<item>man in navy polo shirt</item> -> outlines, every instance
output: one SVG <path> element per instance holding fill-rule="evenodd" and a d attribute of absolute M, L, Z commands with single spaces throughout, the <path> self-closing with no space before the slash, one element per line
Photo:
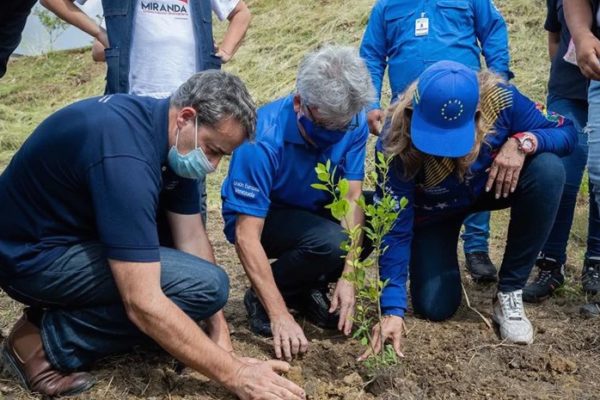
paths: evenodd
<path fill-rule="evenodd" d="M 223 211 L 226 238 L 235 245 L 252 287 L 243 299 L 249 315 L 251 329 L 256 333 L 267 336 L 273 335 L 276 356 L 288 359 L 307 349 L 307 340 L 301 327 L 296 323 L 287 306 L 303 311 L 309 319 L 321 327 L 338 328 L 346 334 L 350 333 L 355 299 L 353 285 L 339 276 L 350 267 L 344 260 L 340 245 L 345 238 L 339 223 L 331 220 L 325 207 L 331 200 L 328 194 L 310 187 L 317 181 L 315 170 L 317 163 L 331 160 L 332 167 L 336 167 L 337 177 L 350 180 L 348 198 L 353 206 L 351 224 L 362 224 L 364 216 L 355 202 L 361 194 L 368 129 L 364 108 L 373 100 L 373 90 L 365 65 L 354 49 L 346 47 L 326 47 L 307 56 L 301 64 L 297 78 L 297 92 L 266 105 L 258 111 L 257 142 L 241 145 L 232 158 L 228 175 L 222 187 Z M 327 295 L 328 283 L 338 280 L 330 305 Z M 269 266 L 269 257 L 278 259 Z M 339 308 L 339 316 L 333 313 Z"/>
<path fill-rule="evenodd" d="M 0 286 L 14 299 L 31 306 L 12 330 L 1 351 L 5 364 L 30 390 L 51 396 L 79 394 L 94 384 L 91 375 L 78 371 L 103 356 L 130 351 L 134 346 L 153 341 L 182 362 L 221 383 L 244 399 L 258 385 L 291 394 L 287 398 L 302 399 L 303 391 L 272 371 L 287 365 L 251 364 L 233 356 L 226 322 L 221 311 L 228 297 L 228 277 L 216 262 L 199 214 L 197 179 L 214 170 L 223 155 L 230 153 L 255 131 L 256 109 L 243 83 L 236 76 L 212 70 L 191 76 L 170 98 L 161 100 L 127 95 L 110 95 L 81 101 L 60 110 L 45 120 L 21 147 L 0 179 Z M 208 336 L 196 325 L 199 320 L 207 320 Z"/>

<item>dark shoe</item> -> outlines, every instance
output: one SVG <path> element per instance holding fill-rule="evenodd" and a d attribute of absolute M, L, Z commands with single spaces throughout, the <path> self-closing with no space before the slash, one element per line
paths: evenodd
<path fill-rule="evenodd" d="M 600 302 L 596 302 L 592 303 L 589 303 L 584 305 L 580 308 L 580 312 L 583 317 L 588 318 L 595 318 L 600 316 Z"/>
<path fill-rule="evenodd" d="M 254 291 L 251 288 L 246 291 L 244 298 L 244 304 L 248 314 L 250 329 L 255 334 L 267 337 L 272 337 L 272 332 L 269 318 L 265 309 Z"/>
<path fill-rule="evenodd" d="M 600 292 L 600 260 L 586 259 L 583 266 L 581 279 L 583 289 L 586 293 L 594 295 Z"/>
<path fill-rule="evenodd" d="M 565 280 L 564 271 L 564 265 L 562 265 L 553 259 L 549 258 L 537 258 L 536 265 L 539 270 L 537 278 L 523 289 L 523 301 L 530 303 L 538 303 L 543 301 L 551 296 L 555 290 L 563 285 Z"/>
<path fill-rule="evenodd" d="M 4 363 L 8 370 L 16 376 L 21 382 L 26 387 L 31 391 L 48 396 L 67 396 L 79 394 L 91 388 L 95 382 L 94 376 L 84 372 L 66 373 L 55 370 L 49 362 L 47 358 L 43 347 L 39 328 L 29 321 L 25 312 L 12 329 L 2 348 L 2 355 Z"/>
<path fill-rule="evenodd" d="M 497 273 L 496 268 L 490 259 L 488 253 L 484 252 L 465 253 L 467 271 L 469 271 L 474 281 L 479 283 L 490 282 L 497 282 Z"/>
<path fill-rule="evenodd" d="M 326 329 L 336 329 L 339 319 L 339 312 L 330 313 L 329 309 L 331 305 L 329 298 L 328 298 L 326 289 L 311 289 L 306 295 L 303 307 L 301 311 L 310 322 L 319 327 Z"/>

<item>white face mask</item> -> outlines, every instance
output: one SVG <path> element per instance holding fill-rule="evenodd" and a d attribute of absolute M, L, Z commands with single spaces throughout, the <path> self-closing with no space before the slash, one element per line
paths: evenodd
<path fill-rule="evenodd" d="M 183 155 L 177 150 L 178 137 L 180 132 L 178 128 L 175 145 L 170 148 L 168 155 L 168 162 L 170 167 L 174 172 L 175 174 L 184 178 L 195 179 L 201 179 L 206 175 L 215 171 L 215 167 L 210 162 L 203 151 L 201 147 L 198 147 L 197 118 L 195 120 L 195 128 L 194 132 L 195 138 L 195 148 L 187 154 Z"/>

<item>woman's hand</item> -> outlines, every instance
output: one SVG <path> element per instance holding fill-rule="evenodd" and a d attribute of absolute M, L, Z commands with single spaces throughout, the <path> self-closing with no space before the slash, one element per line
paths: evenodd
<path fill-rule="evenodd" d="M 382 337 L 384 342 L 389 339 L 392 341 L 393 348 L 399 357 L 404 357 L 404 356 L 401 350 L 402 342 L 405 332 L 405 327 L 404 318 L 397 316 L 384 316 L 381 326 L 379 323 L 372 329 L 372 338 L 373 342 L 371 347 L 358 358 L 358 361 L 363 361 L 374 353 L 376 354 L 380 352 L 383 346 Z"/>

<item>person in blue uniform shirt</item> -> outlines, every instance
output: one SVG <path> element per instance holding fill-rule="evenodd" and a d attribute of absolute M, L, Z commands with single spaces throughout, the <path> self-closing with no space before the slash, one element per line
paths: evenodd
<path fill-rule="evenodd" d="M 224 72 L 208 71 L 193 75 L 167 100 L 119 94 L 81 100 L 58 111 L 43 121 L 18 151 L 0 178 L 0 286 L 9 296 L 30 307 L 13 328 L 1 351 L 6 365 L 31 391 L 50 396 L 78 394 L 95 383 L 90 373 L 80 371 L 105 355 L 123 353 L 141 344 L 154 342 L 185 364 L 224 385 L 241 398 L 248 398 L 259 389 L 288 395 L 279 398 L 303 399 L 303 391 L 273 371 L 288 366 L 238 358 L 233 353 L 227 324 L 221 310 L 228 297 L 228 275 L 217 265 L 199 214 L 197 179 L 214 170 L 220 159 L 254 134 L 256 118 L 255 106 L 241 79 Z M 207 321 L 206 335 L 196 322 Z"/>
<path fill-rule="evenodd" d="M 452 60 L 466 65 L 476 70 L 480 70 L 482 54 L 488 68 L 509 79 L 513 76 L 509 68 L 508 34 L 504 19 L 491 0 L 439 0 L 433 1 L 417 0 L 378 0 L 373 7 L 361 44 L 360 53 L 365 60 L 375 87 L 377 100 L 369 106 L 368 119 L 371 132 L 378 134 L 384 116 L 380 104 L 382 85 L 385 70 L 387 67 L 392 95 L 392 102 L 429 66 L 439 60 Z M 497 280 L 497 271 L 489 256 L 489 232 L 490 212 L 481 212 L 465 217 L 463 238 L 467 270 L 476 282 L 492 282 Z"/>
<path fill-rule="evenodd" d="M 410 270 L 410 292 L 414 313 L 433 321 L 449 319 L 461 304 L 461 282 L 456 250 L 460 227 L 464 216 L 473 211 L 511 208 L 506 248 L 500 270 L 497 291 L 494 296 L 492 317 L 498 325 L 502 341 L 527 344 L 533 342 L 533 328 L 523 309 L 522 291 L 539 252 L 550 232 L 562 193 L 565 175 L 561 157 L 571 152 L 577 144 L 577 131 L 570 121 L 556 114 L 545 114 L 542 109 L 497 75 L 489 71 L 477 73 L 465 65 L 451 61 L 441 61 L 426 69 L 390 109 L 389 116 L 376 148 L 393 158 L 388 177 L 387 189 L 399 202 L 404 196 L 408 201 L 391 231 L 383 238 L 387 249 L 380 262 L 382 280 L 389 280 L 381 300 L 382 312 L 388 316 L 380 327 L 376 325 L 374 335 L 382 329 L 384 338 L 392 340 L 395 350 L 400 352 L 407 301 L 406 281 Z"/>
<path fill-rule="evenodd" d="M 299 68 L 295 93 L 272 102 L 259 109 L 256 143 L 244 143 L 233 155 L 227 177 L 222 186 L 222 209 L 227 239 L 234 244 L 252 287 L 246 293 L 244 300 L 252 332 L 272 337 L 276 356 L 288 359 L 307 350 L 308 342 L 302 328 L 293 317 L 288 307 L 301 311 L 314 323 L 325 328 L 338 328 L 346 334 L 350 334 L 355 298 L 354 287 L 342 277 L 343 271 L 349 272 L 350 264 L 345 263 L 340 245 L 346 238 L 338 221 L 333 221 L 328 210 L 323 207 L 332 201 L 328 194 L 311 187 L 317 180 L 315 165 L 330 160 L 336 179 L 345 178 L 350 182 L 347 197 L 351 204 L 349 224 L 362 224 L 364 215 L 355 202 L 361 196 L 368 129 L 364 109 L 373 99 L 373 89 L 364 63 L 354 48 L 329 46 L 305 56 Z M 331 304 L 327 296 L 329 282 L 336 282 Z"/>

